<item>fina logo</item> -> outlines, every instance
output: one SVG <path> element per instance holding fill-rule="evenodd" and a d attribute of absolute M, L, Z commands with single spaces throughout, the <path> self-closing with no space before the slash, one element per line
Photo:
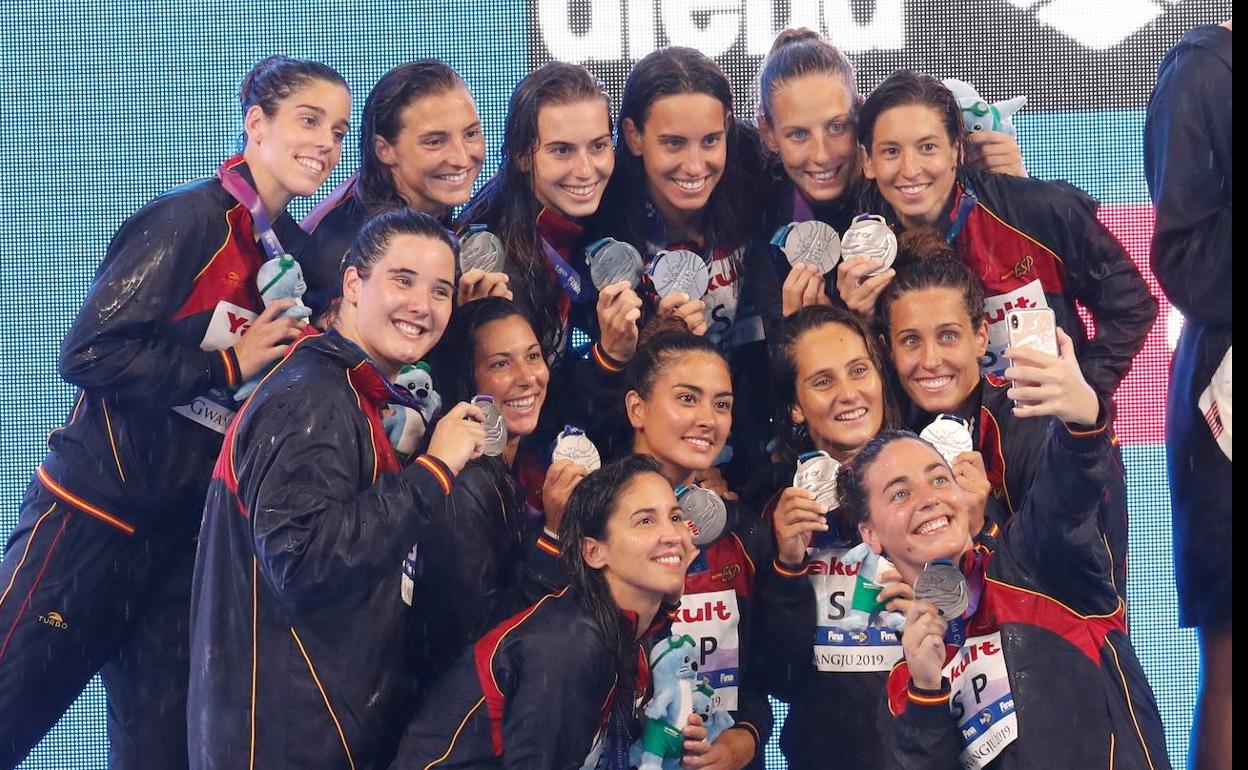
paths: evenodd
<path fill-rule="evenodd" d="M 538 22 L 544 43 L 554 59 L 570 62 L 640 60 L 658 48 L 657 30 L 661 27 L 671 45 L 692 47 L 711 57 L 723 55 L 743 38 L 746 55 L 760 57 L 766 55 L 779 29 L 803 26 L 822 31 L 829 40 L 848 53 L 876 50 L 900 50 L 906 48 L 905 0 L 876 0 L 871 17 L 860 24 L 853 15 L 854 0 L 790 0 L 777 26 L 775 0 L 540 0 L 536 2 Z M 1060 32 L 1086 48 L 1105 51 L 1149 23 L 1178 0 L 1004 0 L 1014 7 L 1033 15 L 1038 22 Z M 574 26 L 572 18 L 573 4 L 588 18 Z"/>

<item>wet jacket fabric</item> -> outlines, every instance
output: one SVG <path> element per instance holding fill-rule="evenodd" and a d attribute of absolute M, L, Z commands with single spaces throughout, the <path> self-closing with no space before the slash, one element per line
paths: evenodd
<path fill-rule="evenodd" d="M 1105 401 L 1111 397 L 1142 346 L 1156 316 L 1158 305 L 1123 247 L 1096 217 L 1097 201 L 1068 183 L 962 171 L 954 191 L 949 223 L 952 227 L 964 198 L 973 192 L 974 202 L 954 242 L 960 256 L 985 284 L 990 337 L 1008 308 L 1032 306 L 1027 287 L 1042 289 L 1046 304 L 1055 311 L 1057 323 L 1073 338 L 1085 378 Z M 864 196 L 865 210 L 882 212 L 894 224 L 898 219 L 876 188 Z M 1090 340 L 1075 307 L 1076 300 L 1091 313 L 1097 333 Z"/>
<path fill-rule="evenodd" d="M 381 425 L 380 412 L 392 397 L 388 384 L 356 346 L 333 331 L 302 336 L 246 403 L 225 439 L 205 508 L 194 579 L 192 610 L 192 671 L 189 704 L 192 768 L 382 767 L 394 749 L 411 689 L 411 647 L 406 604 L 401 601 L 400 564 L 431 518 L 441 514 L 453 477 L 443 463 L 425 454 L 401 469 Z"/>
<path fill-rule="evenodd" d="M 620 698 L 629 697 L 617 690 L 616 651 L 611 649 L 596 622 L 572 589 L 561 589 L 495 627 L 467 651 L 433 687 L 407 729 L 394 768 L 523 768 L 535 770 L 570 770 L 595 767 L 604 750 L 608 721 Z M 657 625 L 644 634 L 636 647 L 639 670 L 634 699 L 639 702 L 648 688 L 648 651 L 656 637 Z"/>
<path fill-rule="evenodd" d="M 342 294 L 341 267 L 343 258 L 371 213 L 357 195 L 358 173 L 352 175 L 340 185 L 299 223 L 309 235 L 306 245 L 297 254 L 308 288 L 303 300 L 317 315 Z"/>
<path fill-rule="evenodd" d="M 1180 619 L 1184 625 L 1230 624 L 1232 563 L 1231 500 L 1233 487 L 1231 462 L 1216 445 L 1198 401 L 1232 343 L 1232 182 L 1231 31 L 1219 26 L 1200 26 L 1189 31 L 1163 59 L 1148 111 L 1144 145 L 1145 170 L 1156 209 L 1156 223 L 1152 244 L 1152 268 L 1165 293 L 1186 320 L 1173 358 L 1166 425 L 1170 486 L 1175 525 L 1175 560 L 1180 598 Z"/>
<path fill-rule="evenodd" d="M 238 360 L 231 349 L 263 307 L 254 277 L 265 258 L 257 242 L 250 212 L 213 178 L 195 181 L 160 196 L 129 218 L 114 237 L 82 307 L 61 348 L 61 377 L 81 389 L 67 422 L 49 435 L 49 454 L 36 473 L 46 488 L 66 503 L 128 535 L 139 529 L 178 527 L 193 535 L 199 524 L 199 511 L 232 409 L 238 408 L 231 395 L 240 382 Z M 273 225 L 287 250 L 299 249 L 305 236 L 285 213 Z M 240 155 L 222 164 L 251 179 Z"/>
<path fill-rule="evenodd" d="M 923 691 L 914 686 L 904 659 L 889 674 L 888 700 L 880 710 L 880 729 L 889 753 L 889 768 L 959 768 L 962 736 L 1014 716 L 1013 743 L 998 744 L 991 766 L 1003 770 L 1027 767 L 1097 767 L 1168 768 L 1164 734 L 1154 697 L 1127 635 L 1125 609 L 1111 578 L 1112 565 L 1097 523 L 1098 501 L 1104 492 L 1102 480 L 1118 463 L 1107 423 L 1084 433 L 1054 421 L 1038 462 L 1032 493 L 1005 527 L 992 553 L 976 548 L 960 562 L 970 584 L 983 586 L 965 629 L 966 646 L 947 644 L 947 675 L 939 691 Z M 956 678 L 959 690 L 976 658 L 1003 660 L 1009 691 L 978 687 L 972 694 L 951 689 L 950 676 Z M 966 713 L 979 718 L 959 729 L 954 713 Z"/>
<path fill-rule="evenodd" d="M 504 468 L 500 458 L 483 457 L 470 461 L 458 475 L 442 515 L 435 517 L 417 544 L 415 587 L 412 616 L 419 628 L 420 681 L 432 682 L 472 644 L 497 624 L 567 584 L 558 559 L 558 543 L 543 532 L 543 513 L 529 505 L 522 479 L 539 473 L 536 460 L 521 446 L 515 469 Z M 534 465 L 534 473 L 522 472 L 529 465 Z M 544 476 L 536 476 L 538 485 Z"/>

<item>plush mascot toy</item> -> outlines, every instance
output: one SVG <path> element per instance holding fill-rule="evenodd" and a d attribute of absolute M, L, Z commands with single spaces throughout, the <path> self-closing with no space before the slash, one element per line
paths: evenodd
<path fill-rule="evenodd" d="M 850 611 L 835 625 L 853 631 L 863 631 L 870 623 L 873 615 L 879 613 L 881 625 L 896 631 L 904 630 L 905 617 L 902 613 L 887 611 L 877 598 L 883 587 L 878 581 L 880 574 L 894 568 L 888 560 L 874 553 L 866 543 L 861 543 L 845 553 L 840 560 L 843 566 L 859 565 L 853 595 L 850 602 Z"/>
<path fill-rule="evenodd" d="M 290 254 L 282 254 L 261 264 L 257 277 L 257 285 L 266 308 L 278 300 L 291 298 L 295 300 L 295 304 L 282 313 L 282 317 L 307 321 L 312 313 L 311 309 L 302 302 L 302 296 L 308 289 L 299 263 Z M 234 397 L 236 401 L 243 401 L 251 394 L 272 365 L 258 376 L 242 384 L 236 392 Z"/>
<path fill-rule="evenodd" d="M 382 426 L 401 461 L 405 463 L 415 454 L 424 436 L 441 406 L 441 397 L 434 389 L 430 366 L 423 361 L 416 364 L 406 365 L 401 368 L 394 384 L 396 389 L 408 395 L 403 402 L 392 402 L 382 419 Z"/>
<path fill-rule="evenodd" d="M 1016 130 L 1012 122 L 1012 116 L 1028 101 L 1024 95 L 1007 100 L 991 104 L 980 97 L 975 87 L 966 82 L 948 77 L 941 82 L 953 93 L 961 109 L 964 122 L 968 133 L 973 133 L 990 130 L 1004 133 L 1010 136 L 1016 136 Z"/>
<path fill-rule="evenodd" d="M 644 710 L 647 718 L 642 737 L 633 747 L 631 760 L 638 770 L 677 770 L 683 758 L 683 730 L 691 713 L 699 713 L 705 722 L 709 741 L 713 742 L 722 732 L 733 724 L 732 717 L 714 707 L 713 687 L 696 679 L 697 644 L 688 634 L 661 639 L 653 648 L 649 657 L 654 693 Z"/>

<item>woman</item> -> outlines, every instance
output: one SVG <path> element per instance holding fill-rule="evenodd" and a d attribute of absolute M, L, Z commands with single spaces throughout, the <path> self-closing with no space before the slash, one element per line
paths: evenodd
<path fill-rule="evenodd" d="M 378 81 L 366 100 L 362 115 L 359 150 L 360 168 L 304 219 L 302 225 L 312 236 L 306 249 L 299 255 L 309 287 L 308 304 L 319 312 L 341 295 L 340 268 L 343 256 L 367 218 L 383 210 L 404 207 L 428 213 L 447 223 L 452 209 L 468 201 L 487 154 L 478 111 L 467 85 L 452 67 L 433 58 L 397 65 Z M 474 296 L 505 295 L 506 285 L 503 276 L 471 273 L 461 281 L 460 292 Z"/>
<path fill-rule="evenodd" d="M 649 264 L 661 250 L 689 249 L 702 257 L 711 274 L 706 293 L 699 297 L 677 293 L 652 303 L 660 316 L 678 316 L 694 333 L 703 333 L 729 354 L 735 372 L 758 371 L 765 366 L 764 334 L 743 262 L 746 245 L 760 232 L 762 202 L 762 149 L 756 132 L 734 115 L 729 81 L 717 64 L 692 48 L 670 47 L 653 52 L 635 65 L 626 82 L 621 102 L 619 139 L 616 149 L 617 172 L 608 189 L 598 227 L 602 233 L 633 244 Z M 759 378 L 739 378 L 733 383 L 740 396 L 734 421 L 738 433 L 732 442 L 735 468 L 743 470 L 763 453 L 766 401 Z"/>
<path fill-rule="evenodd" d="M 0 766 L 15 766 L 100 670 L 109 696 L 110 761 L 114 767 L 186 767 L 187 608 L 196 538 L 211 470 L 234 407 L 232 390 L 276 361 L 302 326 L 282 316 L 290 299 L 264 308 L 255 280 L 266 255 L 256 240 L 262 233 L 275 250 L 298 250 L 304 235 L 284 210 L 293 197 L 315 194 L 337 163 L 351 110 L 346 82 L 331 67 L 276 55 L 257 63 L 239 89 L 245 139 L 240 154 L 225 161 L 215 176 L 164 193 L 128 219 L 116 235 L 62 347 L 60 373 L 80 390 L 68 421 L 49 438 L 49 453 L 30 484 L 0 573 L 0 735 Z"/>
<path fill-rule="evenodd" d="M 1005 366 L 1001 354 L 1006 342 L 1004 312 L 1011 307 L 1051 307 L 1061 327 L 1078 342 L 1079 357 L 1090 384 L 1108 401 L 1142 345 L 1156 315 L 1156 303 L 1127 253 L 1095 216 L 1097 202 L 1067 184 L 976 173 L 962 166 L 966 134 L 957 100 L 936 78 L 901 70 L 884 81 L 865 102 L 859 116 L 859 140 L 863 148 L 863 174 L 875 184 L 866 209 L 884 213 L 900 231 L 922 226 L 936 226 L 984 284 L 988 333 L 986 371 L 999 374 Z M 853 287 L 843 297 L 851 309 L 869 313 L 876 293 Z M 1090 311 L 1097 331 L 1089 340 L 1075 308 L 1076 300 Z"/>
<path fill-rule="evenodd" d="M 688 634 L 700 642 L 699 676 L 709 679 L 723 708 L 732 713 L 736 724 L 718 737 L 711 758 L 737 769 L 761 760 L 773 718 L 757 673 L 752 603 L 762 588 L 756 584 L 756 564 L 770 564 L 766 533 L 755 530 L 756 516 L 744 510 L 724 488 L 713 465 L 724 446 L 732 426 L 733 389 L 728 365 L 721 351 L 707 338 L 682 329 L 659 331 L 642 344 L 625 371 L 625 410 L 633 432 L 633 451 L 653 457 L 673 489 L 700 482 L 717 487 L 726 501 L 727 517 L 717 538 L 703 545 L 702 553 L 690 568 L 671 633 Z"/>
<path fill-rule="evenodd" d="M 791 222 L 819 220 L 843 235 L 857 213 L 864 190 L 859 164 L 855 123 L 862 98 L 857 93 L 855 68 L 840 50 L 811 29 L 785 29 L 777 37 L 759 72 L 759 128 L 764 141 L 784 170 L 770 197 L 775 202 L 768 231 Z M 839 299 L 836 288 L 843 285 L 841 297 L 852 287 L 873 299 L 892 276 L 891 270 L 870 276 L 880 265 L 864 257 L 849 257 L 829 287 L 817 269 L 803 264 L 790 270 L 786 260 L 776 260 L 773 247 L 765 243 L 751 250 L 751 268 L 759 283 L 758 296 L 768 298 L 760 303 L 770 327 L 780 317 L 807 305 Z M 982 131 L 968 137 L 968 166 L 979 171 L 1027 177 L 1016 139 L 1002 132 Z"/>
<path fill-rule="evenodd" d="M 617 372 L 635 350 L 641 302 L 626 281 L 607 286 L 596 296 L 581 251 L 586 242 L 583 221 L 597 212 L 615 165 L 611 144 L 612 127 L 603 85 L 580 66 L 555 62 L 540 67 L 519 82 L 509 102 L 500 169 L 475 197 L 459 221 L 460 227 L 481 224 L 500 239 L 506 257 L 505 267 L 516 302 L 534 319 L 539 341 L 557 362 L 568 345 L 571 326 L 602 335 L 591 351 L 594 361 L 610 372 Z"/>
<path fill-rule="evenodd" d="M 686 568 L 696 553 L 672 490 L 652 459 L 631 455 L 590 474 L 573 492 L 560 527 L 561 559 L 571 584 L 495 627 L 466 653 L 436 685 L 408 726 L 395 768 L 438 768 L 529 767 L 562 770 L 596 766 L 604 750 L 611 753 L 610 766 L 616 766 L 614 752 L 628 753 L 625 733 L 633 731 L 648 688 L 647 654 L 662 623 L 665 598 L 680 592 Z M 705 731 L 694 716 L 685 731 L 686 754 L 706 752 Z"/>
<path fill-rule="evenodd" d="M 454 298 L 455 246 L 435 218 L 404 208 L 372 218 L 362 229 L 344 261 L 343 300 L 332 331 L 303 336 L 245 404 L 226 437 L 207 502 L 196 565 L 192 614 L 191 745 L 193 767 L 374 767 L 391 757 L 407 695 L 411 658 L 407 616 L 400 600 L 403 557 L 444 508 L 456 474 L 481 450 L 484 439 L 481 410 L 465 402 L 451 408 L 434 429 L 425 454 L 401 468 L 381 426 L 380 412 L 394 396 L 390 385 L 406 362 L 423 358 L 445 329 Z"/>
<path fill-rule="evenodd" d="M 1012 387 L 1019 417 L 1055 417 L 1037 467 L 1035 489 L 1005 528 L 994 553 L 973 547 L 963 495 L 942 455 L 910 432 L 886 431 L 869 443 L 838 479 L 843 507 L 858 517 L 860 534 L 875 554 L 887 554 L 906 583 L 925 596 L 921 583 L 935 575 L 933 560 L 950 560 L 943 578 L 966 578 L 966 610 L 945 604 L 946 617 L 928 601 L 915 601 L 908 609 L 902 644 L 906 660 L 889 675 L 887 704 L 880 708 L 884 744 L 889 748 L 889 767 L 955 767 L 991 761 L 993 767 L 1169 767 L 1161 721 L 1151 692 L 1127 635 L 1124 605 L 1115 591 L 1095 515 L 1107 478 L 1118 472 L 1103 402 L 1082 377 L 1069 336 L 1059 330 L 1060 358 L 1073 386 L 1056 392 L 1033 384 Z M 1017 382 L 1037 382 L 1045 354 L 1014 348 L 1006 375 Z"/>
<path fill-rule="evenodd" d="M 449 500 L 447 516 L 437 519 L 416 547 L 417 589 L 414 601 L 415 616 L 424 633 L 422 675 L 431 681 L 469 646 L 493 626 L 567 583 L 557 563 L 559 524 L 568 495 L 588 470 L 565 459 L 550 465 L 549 447 L 530 443 L 547 402 L 550 371 L 531 324 L 514 301 L 489 297 L 459 308 L 432 358 L 442 393 L 451 403 L 471 400 L 477 393 L 491 396 L 502 415 L 508 438 L 503 454 L 471 461 L 458 476 Z"/>
<path fill-rule="evenodd" d="M 906 400 L 905 425 L 919 433 L 940 414 L 954 415 L 966 421 L 971 428 L 973 452 L 963 454 L 953 462 L 953 472 L 966 491 L 986 481 L 990 499 L 986 519 L 972 516 L 971 529 L 974 534 L 985 528 L 991 534 L 1021 507 L 1036 478 L 1037 462 L 1048 431 L 1048 421 L 1018 418 L 1008 391 L 1012 383 L 993 375 L 980 375 L 980 361 L 988 345 L 988 322 L 982 314 L 984 291 L 981 283 L 936 231 L 926 228 L 906 232 L 901 239 L 897 275 L 880 298 L 878 312 L 888 352 Z M 1107 494 L 1097 518 L 1108 541 L 1117 586 L 1125 597 L 1127 526 L 1125 477 L 1121 465 L 1115 477 L 1105 479 Z M 1061 361 L 1048 355 L 1044 363 L 1043 382 L 1054 388 L 1070 387 L 1070 377 Z"/>
<path fill-rule="evenodd" d="M 898 412 L 887 384 L 883 359 L 875 342 L 855 315 L 843 308 L 815 305 L 800 309 L 783 320 L 773 344 L 773 392 L 778 403 L 775 422 L 782 460 L 761 473 L 752 486 L 776 535 L 776 561 L 763 568 L 771 589 L 761 596 L 759 610 L 766 633 L 766 658 L 771 692 L 791 705 L 780 740 L 789 768 L 826 768 L 841 756 L 852 756 L 861 767 L 880 767 L 884 748 L 874 727 L 875 710 L 884 693 L 887 672 L 902 655 L 898 641 L 878 621 L 857 637 L 839 625 L 849 609 L 859 564 L 844 560 L 848 550 L 858 542 L 855 531 L 818 503 L 810 490 L 792 485 L 797 463 L 811 452 L 823 451 L 839 463 L 848 463 L 879 431 L 899 425 Z M 887 573 L 876 582 L 889 582 L 879 599 L 887 604 L 907 598 L 910 592 Z"/>

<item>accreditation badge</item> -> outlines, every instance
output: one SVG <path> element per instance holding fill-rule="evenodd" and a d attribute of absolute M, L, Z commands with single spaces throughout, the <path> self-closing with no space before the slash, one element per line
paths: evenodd
<path fill-rule="evenodd" d="M 992 634 L 968 639 L 942 672 L 951 683 L 952 695 L 949 706 L 959 729 L 962 746 L 960 761 L 963 770 L 979 770 L 996 758 L 1018 735 L 1017 716 L 999 631 Z"/>

